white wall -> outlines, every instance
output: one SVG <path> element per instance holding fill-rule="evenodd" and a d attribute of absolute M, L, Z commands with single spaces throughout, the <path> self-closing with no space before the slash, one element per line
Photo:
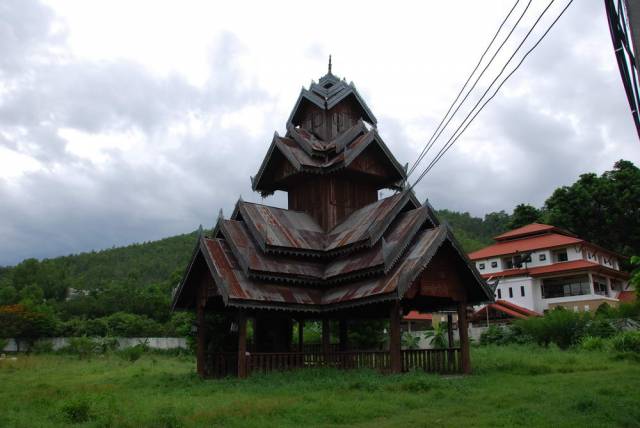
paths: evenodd
<path fill-rule="evenodd" d="M 521 306 L 531 310 L 535 310 L 536 304 L 535 298 L 536 292 L 533 278 L 527 276 L 525 277 L 517 277 L 501 279 L 496 290 L 496 299 L 506 300 L 519 306 Z M 513 292 L 513 297 L 509 297 L 509 288 L 511 288 Z M 524 296 L 521 295 L 521 287 L 524 287 Z M 498 297 L 498 290 L 501 290 L 501 297 Z"/>
<path fill-rule="evenodd" d="M 131 347 L 147 341 L 148 346 L 152 349 L 162 349 L 162 350 L 179 348 L 186 349 L 187 347 L 186 339 L 181 337 L 180 338 L 170 337 L 152 337 L 150 338 L 118 338 L 118 348 L 123 349 Z M 64 337 L 57 337 L 53 338 L 44 338 L 39 340 L 48 340 L 52 345 L 53 350 L 58 350 L 67 346 L 70 338 Z M 5 348 L 0 351 L 5 352 L 16 352 L 18 347 L 15 339 L 9 339 L 9 342 Z M 28 350 L 28 342 L 20 339 L 20 351 L 24 351 Z"/>

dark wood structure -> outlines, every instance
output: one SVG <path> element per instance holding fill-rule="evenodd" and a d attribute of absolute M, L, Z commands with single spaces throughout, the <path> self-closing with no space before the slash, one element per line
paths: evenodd
<path fill-rule="evenodd" d="M 470 372 L 467 312 L 469 305 L 492 301 L 492 292 L 468 260 L 447 226 L 439 223 L 429 203 L 420 204 L 411 190 L 404 189 L 405 171 L 376 132 L 376 119 L 353 86 L 329 73 L 302 91 L 288 120 L 286 136 L 275 135 L 256 176 L 252 178 L 253 189 L 265 196 L 279 189 L 288 193 L 288 210 L 239 200 L 230 219 L 219 218 L 212 236 L 199 236 L 190 264 L 174 296 L 173 308 L 197 311 L 198 373 L 203 376 L 248 375 L 253 372 L 319 366 L 346 368 L 366 367 L 397 373 L 415 368 L 436 372 Z M 457 310 L 461 346 L 442 350 L 402 350 L 400 325 L 403 315 L 411 311 Z M 347 341 L 350 322 L 379 318 L 389 320 L 388 350 L 364 351 L 351 349 Z M 322 343 L 316 350 L 302 344 L 304 323 L 311 320 L 322 321 Z M 234 338 L 225 345 L 212 343 L 206 330 L 210 313 L 231 320 L 230 324 L 218 323 L 221 333 Z M 330 322 L 337 321 L 340 341 L 336 350 L 330 342 Z M 395 189 L 395 195 L 378 200 L 379 189 Z M 297 347 L 292 346 L 293 320 L 299 324 Z M 252 321 L 253 341 L 247 344 L 247 320 Z"/>

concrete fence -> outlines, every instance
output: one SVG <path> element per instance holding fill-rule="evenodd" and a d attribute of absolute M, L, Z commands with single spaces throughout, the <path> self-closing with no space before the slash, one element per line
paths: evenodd
<path fill-rule="evenodd" d="M 147 338 L 117 338 L 118 344 L 118 349 L 123 349 L 146 343 L 149 348 L 163 350 L 180 348 L 185 350 L 187 347 L 186 339 L 179 337 L 149 337 Z M 18 339 L 9 339 L 9 342 L 5 348 L 0 350 L 2 352 L 21 352 L 29 350 L 29 341 Z M 50 342 L 53 350 L 58 350 L 69 345 L 70 337 L 56 337 L 52 338 L 43 338 L 38 340 Z M 100 338 L 94 338 L 99 340 Z"/>

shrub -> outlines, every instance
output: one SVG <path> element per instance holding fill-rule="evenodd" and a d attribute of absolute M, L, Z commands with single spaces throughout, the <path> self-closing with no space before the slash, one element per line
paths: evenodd
<path fill-rule="evenodd" d="M 596 319 L 588 323 L 585 333 L 587 335 L 596 337 L 607 338 L 615 335 L 617 331 L 610 321 L 602 319 Z"/>
<path fill-rule="evenodd" d="M 4 338 L 0 338 L 0 352 L 2 352 L 7 346 L 9 342 L 9 340 Z"/>
<path fill-rule="evenodd" d="M 604 350 L 607 346 L 607 340 L 601 337 L 585 336 L 580 342 L 580 347 L 585 350 L 592 351 L 597 351 Z"/>
<path fill-rule="evenodd" d="M 119 345 L 117 337 L 107 336 L 102 338 L 97 339 L 96 343 L 97 351 L 101 353 L 105 353 L 114 351 L 118 349 Z"/>
<path fill-rule="evenodd" d="M 51 340 L 45 339 L 39 339 L 34 342 L 30 348 L 30 351 L 37 354 L 50 353 L 53 351 L 53 344 Z"/>
<path fill-rule="evenodd" d="M 480 344 L 482 345 L 499 344 L 503 344 L 506 332 L 505 331 L 505 327 L 498 325 L 490 325 L 486 330 L 481 333 L 480 338 Z"/>
<path fill-rule="evenodd" d="M 67 422 L 74 423 L 83 423 L 88 421 L 93 418 L 90 405 L 87 401 L 83 400 L 78 400 L 76 401 L 68 402 L 63 405 L 61 409 L 61 413 L 62 413 Z"/>
<path fill-rule="evenodd" d="M 640 331 L 625 331 L 627 332 L 622 332 L 616 335 L 610 339 L 612 348 L 619 352 L 625 352 L 640 353 Z"/>
<path fill-rule="evenodd" d="M 514 324 L 525 334 L 532 337 L 534 341 L 541 345 L 547 346 L 551 343 L 555 343 L 559 348 L 566 349 L 575 344 L 584 336 L 589 320 L 589 315 L 569 311 L 561 307 L 559 307 L 547 313 L 544 317 L 532 317 L 525 320 L 519 320 Z"/>
<path fill-rule="evenodd" d="M 419 337 L 414 335 L 409 332 L 404 332 L 402 336 L 402 347 L 406 349 L 418 349 L 419 345 L 420 338 Z"/>
<path fill-rule="evenodd" d="M 97 351 L 98 345 L 95 340 L 86 336 L 69 338 L 69 344 L 66 348 L 66 351 L 79 356 L 80 359 L 87 358 Z"/>
<path fill-rule="evenodd" d="M 132 347 L 126 348 L 118 352 L 118 355 L 122 358 L 128 361 L 133 362 L 137 361 L 145 352 L 145 348 L 143 344 L 139 344 Z"/>
<path fill-rule="evenodd" d="M 442 323 L 437 324 L 433 330 L 427 330 L 424 334 L 425 339 L 428 340 L 432 347 L 438 349 L 447 347 L 447 326 L 445 322 L 440 322 Z"/>
<path fill-rule="evenodd" d="M 499 325 L 491 325 L 488 329 L 483 332 L 480 337 L 480 345 L 499 345 L 520 344 L 524 344 L 533 342 L 532 338 L 521 330 L 518 326 L 510 325 L 505 326 Z"/>

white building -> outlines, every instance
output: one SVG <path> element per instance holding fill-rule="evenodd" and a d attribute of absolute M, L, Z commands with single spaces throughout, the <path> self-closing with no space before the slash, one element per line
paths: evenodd
<path fill-rule="evenodd" d="M 604 302 L 616 307 L 621 299 L 625 300 L 632 294 L 628 289 L 628 274 L 619 270 L 620 255 L 585 241 L 562 229 L 548 225 L 533 223 L 495 237 L 495 244 L 472 253 L 468 255 L 485 279 L 499 280 L 495 295 L 496 301 L 505 301 L 538 313 L 542 313 L 557 306 L 562 306 L 575 311 L 594 311 Z"/>

